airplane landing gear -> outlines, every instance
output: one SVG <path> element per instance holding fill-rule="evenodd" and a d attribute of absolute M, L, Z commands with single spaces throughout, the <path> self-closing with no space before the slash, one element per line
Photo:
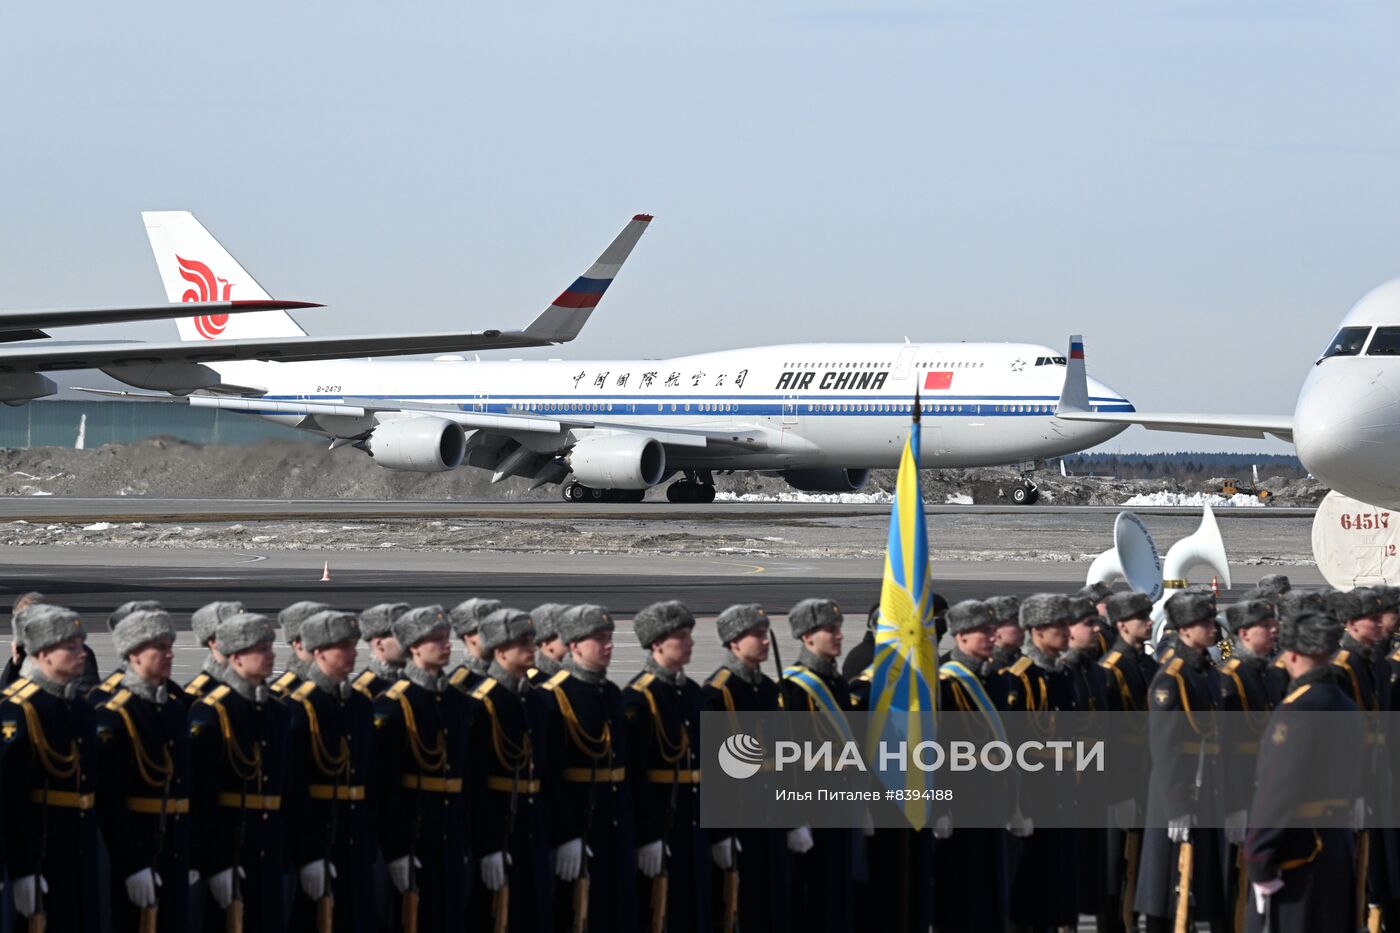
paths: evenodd
<path fill-rule="evenodd" d="M 709 471 L 686 471 L 684 478 L 673 483 L 667 487 L 666 493 L 668 501 L 675 503 L 709 503 L 714 501 L 716 492 L 712 476 Z"/>
<path fill-rule="evenodd" d="M 1029 477 L 1025 477 L 1012 491 L 1011 496 L 1013 502 L 1018 505 L 1032 505 L 1038 500 L 1039 492 L 1038 487 Z"/>
<path fill-rule="evenodd" d="M 610 489 L 589 487 L 572 480 L 561 488 L 561 495 L 566 501 L 599 503 L 612 502 L 642 502 L 645 496 L 646 489 Z"/>

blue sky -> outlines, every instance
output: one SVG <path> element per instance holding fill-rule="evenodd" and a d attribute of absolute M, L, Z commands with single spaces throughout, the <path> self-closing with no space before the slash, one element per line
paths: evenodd
<path fill-rule="evenodd" d="M 7 91 L 0 199 L 0 304 L 11 307 L 138 302 L 162 297 L 138 215 L 141 209 L 192 209 L 274 294 L 328 302 L 302 322 L 318 334 L 523 324 L 582 269 L 636 211 L 657 219 L 581 339 L 546 356 L 651 356 L 795 340 L 1033 340 L 1059 346 L 1069 332 L 1085 333 L 1091 371 L 1147 409 L 1288 412 L 1310 361 L 1355 299 L 1400 271 L 1400 58 L 1394 54 L 1400 7 L 1382 2 L 1056 2 L 869 7 L 810 4 L 285 4 L 9 4 L 0 14 L 0 73 Z M 1113 448 L 1261 449 L 1191 436 L 1126 434 Z M 120 336 L 171 339 L 172 324 L 118 328 Z"/>

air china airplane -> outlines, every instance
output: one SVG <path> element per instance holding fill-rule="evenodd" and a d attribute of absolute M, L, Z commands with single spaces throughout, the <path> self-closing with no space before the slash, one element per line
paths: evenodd
<path fill-rule="evenodd" d="M 779 474 L 798 490 L 848 492 L 864 486 L 870 469 L 897 466 L 916 393 L 923 399 L 922 463 L 936 467 L 1024 464 L 1086 449 L 1117 435 L 1123 426 L 1065 421 L 1056 411 L 1130 413 L 1135 409 L 1122 395 L 1085 375 L 1082 342 L 1074 337 L 1067 357 L 1040 345 L 975 343 L 866 343 L 766 346 L 652 360 L 480 362 L 451 357 L 431 361 L 357 360 L 290 362 L 207 362 L 224 384 L 181 397 L 120 395 L 243 412 L 299 428 L 366 452 L 385 468 L 421 472 L 449 471 L 464 464 L 492 471 L 494 481 L 520 475 L 534 488 L 558 482 L 566 500 L 640 501 L 647 489 L 677 477 L 666 489 L 669 501 L 713 501 L 715 471 L 755 470 Z M 236 294 L 266 295 L 188 212 L 144 214 L 168 297 L 178 301 L 189 288 L 191 261 L 214 254 L 220 260 L 212 272 Z M 541 318 L 553 315 L 555 329 L 578 332 L 651 217 L 639 214 L 590 269 L 557 298 Z M 304 334 L 287 313 L 268 311 L 237 318 L 244 338 Z M 190 319 L 179 323 L 184 340 L 210 341 L 213 353 L 220 337 Z M 1028 478 L 1012 492 L 1016 502 L 1034 502 L 1036 487 Z"/>

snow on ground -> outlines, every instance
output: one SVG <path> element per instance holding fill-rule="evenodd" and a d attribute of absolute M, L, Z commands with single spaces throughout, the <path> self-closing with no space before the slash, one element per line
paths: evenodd
<path fill-rule="evenodd" d="M 1185 506 L 1198 507 L 1209 505 L 1213 508 L 1228 507 L 1264 507 L 1264 503 L 1255 496 L 1239 494 L 1228 497 L 1216 494 L 1204 493 L 1182 493 L 1162 491 L 1153 493 L 1135 495 L 1121 503 L 1125 506 Z"/>
<path fill-rule="evenodd" d="M 888 504 L 892 502 L 892 495 L 883 491 L 870 493 L 853 493 L 815 494 L 796 492 L 780 492 L 772 495 L 762 494 L 738 494 L 727 492 L 717 492 L 715 501 L 748 502 L 781 502 L 837 504 Z"/>

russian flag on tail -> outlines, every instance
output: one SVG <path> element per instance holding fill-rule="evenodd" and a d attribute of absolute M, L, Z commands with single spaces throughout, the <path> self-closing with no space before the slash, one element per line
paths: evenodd
<path fill-rule="evenodd" d="M 594 309 L 619 271 L 623 261 L 647 224 L 653 219 L 652 215 L 640 214 L 635 215 L 628 231 L 633 233 L 625 243 L 616 243 L 600 257 L 584 275 L 578 278 L 556 298 L 550 307 L 564 309 Z"/>

